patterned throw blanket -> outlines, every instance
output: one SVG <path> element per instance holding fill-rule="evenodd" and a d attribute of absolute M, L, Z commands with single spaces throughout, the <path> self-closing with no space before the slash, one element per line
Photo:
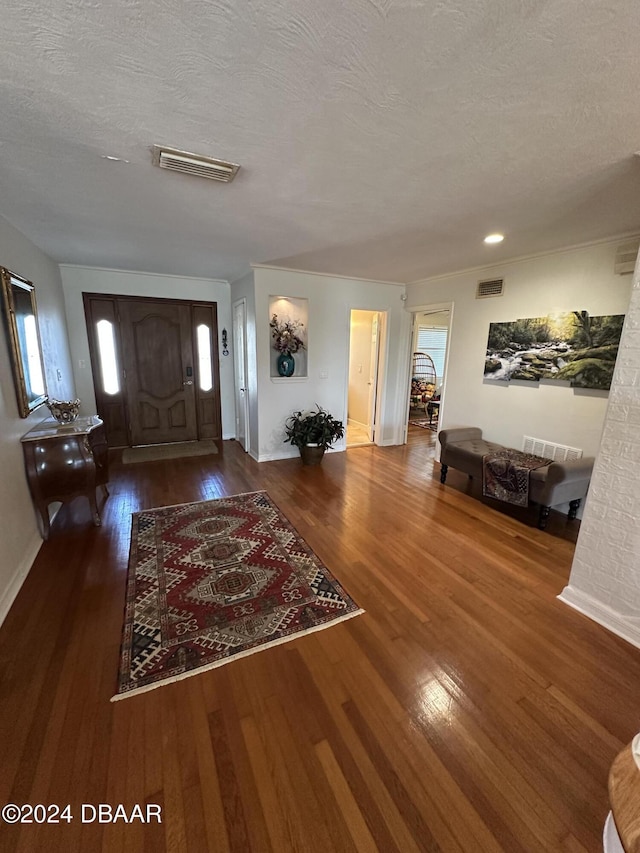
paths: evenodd
<path fill-rule="evenodd" d="M 529 497 L 529 482 L 531 470 L 550 464 L 553 460 L 541 457 L 511 449 L 500 450 L 483 456 L 483 495 L 519 506 L 527 506 Z"/>

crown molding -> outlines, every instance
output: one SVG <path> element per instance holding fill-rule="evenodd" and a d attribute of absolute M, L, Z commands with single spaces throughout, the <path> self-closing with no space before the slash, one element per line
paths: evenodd
<path fill-rule="evenodd" d="M 369 283 L 391 285 L 399 287 L 406 287 L 406 282 L 382 280 L 332 273 L 290 268 L 266 264 L 256 263 L 251 263 L 251 269 L 265 269 L 291 273 L 320 276 L 327 278 L 334 278 L 353 281 L 361 281 Z"/>
<path fill-rule="evenodd" d="M 620 235 L 568 246 L 527 255 L 516 256 L 493 263 L 464 268 L 450 272 L 414 280 L 407 282 L 406 286 L 435 282 L 458 277 L 462 275 L 492 270 L 498 270 L 503 267 L 523 262 L 598 246 L 617 244 L 626 240 L 640 239 L 640 233 L 636 231 Z"/>
<path fill-rule="evenodd" d="M 118 273 L 159 278 L 200 281 L 227 285 L 231 284 L 227 279 L 222 279 L 170 274 L 160 273 L 145 271 L 84 265 L 79 264 L 59 263 L 58 265 L 60 269 L 80 269 L 113 273 Z"/>

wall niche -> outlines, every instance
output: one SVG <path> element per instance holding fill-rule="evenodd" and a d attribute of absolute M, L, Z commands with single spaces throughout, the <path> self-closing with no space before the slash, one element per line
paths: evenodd
<path fill-rule="evenodd" d="M 304 379 L 308 377 L 308 299 L 299 297 L 283 296 L 269 296 L 270 353 L 270 377 L 275 380 L 285 382 L 292 379 Z"/>

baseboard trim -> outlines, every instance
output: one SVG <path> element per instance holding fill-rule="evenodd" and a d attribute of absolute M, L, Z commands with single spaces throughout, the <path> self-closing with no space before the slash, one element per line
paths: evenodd
<path fill-rule="evenodd" d="M 569 585 L 568 584 L 557 598 L 566 604 L 599 624 L 636 647 L 640 648 L 640 617 L 628 616 L 614 610 L 591 596 Z"/>
<path fill-rule="evenodd" d="M 260 454 L 256 461 L 260 462 L 259 463 L 271 461 L 277 461 L 286 459 L 299 458 L 299 454 L 297 449 L 295 453 L 288 452 L 290 453 L 280 451 L 272 453 L 264 454 Z"/>
<path fill-rule="evenodd" d="M 259 462 L 278 461 L 288 459 L 300 458 L 299 450 L 297 447 L 286 450 L 288 449 L 272 452 L 274 453 L 263 453 L 255 460 Z M 341 443 L 340 445 L 327 449 L 326 454 L 329 455 L 336 453 L 344 452 L 346 450 L 346 446 Z"/>
<path fill-rule="evenodd" d="M 4 593 L 0 599 L 0 625 L 2 625 L 30 570 L 43 543 L 44 542 L 37 531 L 29 544 L 24 556 L 8 586 Z"/>

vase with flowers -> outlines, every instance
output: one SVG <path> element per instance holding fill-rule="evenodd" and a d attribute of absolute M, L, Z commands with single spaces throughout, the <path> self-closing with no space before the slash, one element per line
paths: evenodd
<path fill-rule="evenodd" d="M 285 377 L 289 377 L 293 375 L 295 368 L 294 354 L 306 348 L 303 336 L 304 324 L 298 320 L 284 319 L 280 320 L 277 314 L 273 314 L 270 324 L 273 348 L 279 353 L 277 363 L 278 375 Z"/>

